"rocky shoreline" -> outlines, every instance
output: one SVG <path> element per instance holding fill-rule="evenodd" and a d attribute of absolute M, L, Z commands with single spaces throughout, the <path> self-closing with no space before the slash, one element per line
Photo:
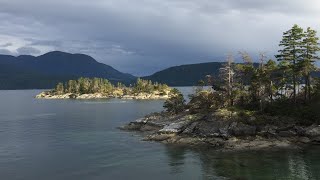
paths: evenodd
<path fill-rule="evenodd" d="M 255 125 L 259 120 L 255 117 L 248 118 L 245 122 L 238 119 L 222 117 L 220 112 L 216 112 L 208 115 L 198 114 L 191 114 L 187 112 L 181 113 L 177 115 L 171 115 L 165 112 L 161 113 L 154 113 L 130 123 L 120 128 L 121 130 L 143 132 L 143 140 L 160 142 L 168 144 L 174 144 L 192 146 L 209 146 L 217 150 L 227 151 L 248 150 L 261 150 L 283 148 L 295 149 L 306 145 L 315 144 L 320 144 L 320 125 L 314 124 L 310 126 L 303 126 L 292 123 L 280 123 L 287 120 L 286 118 L 267 116 L 263 116 L 271 122 L 277 121 L 277 123 L 272 123 Z"/>
<path fill-rule="evenodd" d="M 68 93 L 62 94 L 55 94 L 50 91 L 46 91 L 36 95 L 36 97 L 34 98 L 41 99 L 108 99 L 112 98 L 127 99 L 146 100 L 165 100 L 169 98 L 169 93 L 163 95 L 157 92 L 151 93 L 140 93 L 131 95 L 113 94 L 103 94 L 101 93 L 85 94 Z"/>

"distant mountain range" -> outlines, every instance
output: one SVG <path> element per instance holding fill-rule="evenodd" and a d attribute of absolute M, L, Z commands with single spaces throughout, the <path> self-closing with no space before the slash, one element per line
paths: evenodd
<path fill-rule="evenodd" d="M 37 57 L 26 55 L 18 56 L 0 55 L 0 89 L 47 89 L 52 88 L 59 82 L 65 82 L 71 79 L 76 79 L 80 77 L 96 77 L 109 79 L 112 83 L 121 82 L 128 85 L 134 83 L 138 77 L 129 74 L 120 72 L 112 67 L 98 62 L 90 56 L 82 54 L 73 54 L 57 51 L 53 51 Z M 217 75 L 224 62 L 207 62 L 209 63 L 190 64 L 171 67 L 155 73 L 149 76 L 141 77 L 143 79 L 151 80 L 155 82 L 164 83 L 170 86 L 192 86 L 197 85 L 199 80 L 204 79 L 206 75 Z M 314 76 L 320 77 L 320 72 L 315 72 Z"/>
<path fill-rule="evenodd" d="M 90 56 L 82 54 L 73 54 L 55 51 L 37 57 L 26 55 L 16 57 L 7 55 L 0 55 L 0 89 L 45 89 L 54 87 L 57 82 L 64 81 L 81 77 L 95 77 L 106 78 L 113 82 L 120 82 L 128 84 L 132 82 L 137 78 L 132 75 L 120 72 L 110 66 L 98 62 Z"/>

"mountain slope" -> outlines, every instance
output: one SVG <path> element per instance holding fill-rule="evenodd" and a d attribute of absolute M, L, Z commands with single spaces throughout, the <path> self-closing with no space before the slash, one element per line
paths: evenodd
<path fill-rule="evenodd" d="M 217 75 L 219 72 L 219 70 L 225 62 L 207 62 L 209 63 L 190 64 L 171 67 L 155 73 L 154 74 L 149 76 L 141 77 L 143 79 L 151 80 L 155 82 L 164 83 L 169 85 L 170 86 L 193 86 L 197 85 L 199 80 L 204 80 L 206 75 Z M 314 72 L 313 75 L 315 77 L 320 77 L 320 72 Z M 257 66 L 260 64 L 256 63 L 253 65 Z"/>
<path fill-rule="evenodd" d="M 24 55 L 16 57 L 5 55 L 0 55 L 0 89 L 31 89 L 52 88 L 57 82 L 82 77 L 95 77 L 106 78 L 113 82 L 120 82 L 128 84 L 129 83 L 136 79 L 134 76 L 120 72 L 110 66 L 98 62 L 90 56 L 82 54 L 73 54 L 55 51 L 37 57 Z"/>
<path fill-rule="evenodd" d="M 165 83 L 169 85 L 170 86 L 192 86 L 197 85 L 198 81 L 205 78 L 206 75 L 216 75 L 223 64 L 223 62 L 208 62 L 210 63 L 205 63 L 193 64 L 176 66 L 157 72 L 154 75 L 142 77 L 142 79 L 146 79 L 154 81 L 161 83 Z"/>

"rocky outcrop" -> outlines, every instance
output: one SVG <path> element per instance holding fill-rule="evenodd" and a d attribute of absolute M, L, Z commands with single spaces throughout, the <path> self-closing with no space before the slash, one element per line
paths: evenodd
<path fill-rule="evenodd" d="M 169 95 L 162 95 L 158 93 L 150 93 L 152 94 L 144 93 L 138 93 L 140 94 L 132 95 L 125 95 L 119 96 L 119 98 L 124 99 L 137 99 L 141 100 L 148 99 L 168 99 L 169 97 Z"/>
<path fill-rule="evenodd" d="M 164 126 L 163 128 L 158 131 L 161 133 L 178 133 L 182 132 L 189 123 L 188 121 L 179 121 L 181 122 L 171 123 L 169 124 Z"/>
<path fill-rule="evenodd" d="M 158 141 L 164 143 L 175 144 L 198 145 L 208 145 L 219 149 L 228 150 L 241 150 L 252 149 L 273 148 L 277 147 L 279 148 L 292 147 L 296 148 L 304 144 L 315 144 L 320 143 L 320 125 L 313 125 L 308 127 L 300 126 L 294 124 L 280 125 L 273 125 L 269 124 L 263 125 L 257 125 L 247 124 L 239 120 L 222 118 L 214 114 L 209 116 L 200 114 L 192 115 L 187 112 L 185 112 L 178 115 L 171 115 L 167 113 L 156 113 L 137 120 L 120 128 L 124 130 L 147 132 L 144 137 L 144 140 L 153 141 Z"/>
<path fill-rule="evenodd" d="M 43 92 L 37 95 L 36 94 L 36 98 L 41 99 L 104 99 L 109 98 L 112 96 L 101 94 L 102 93 L 88 94 L 76 94 L 72 93 L 60 94 L 55 94 L 48 92 Z"/>
<path fill-rule="evenodd" d="M 231 134 L 231 135 L 238 136 L 252 136 L 256 135 L 257 126 L 256 128 L 256 126 L 252 126 L 241 123 L 233 122 L 229 128 L 229 130 Z"/>
<path fill-rule="evenodd" d="M 320 136 L 320 125 L 313 125 L 309 127 L 308 127 L 305 132 L 306 135 L 310 137 L 316 137 Z"/>
<path fill-rule="evenodd" d="M 154 92 L 149 94 L 147 93 L 141 93 L 129 95 L 124 95 L 120 93 L 106 94 L 99 93 L 89 94 L 77 94 L 73 93 L 57 94 L 51 91 L 46 91 L 36 95 L 36 98 L 41 99 L 106 99 L 111 98 L 128 99 L 147 100 L 153 99 L 156 100 L 164 100 L 169 98 L 169 95 L 167 94 L 162 94 L 158 92 Z"/>

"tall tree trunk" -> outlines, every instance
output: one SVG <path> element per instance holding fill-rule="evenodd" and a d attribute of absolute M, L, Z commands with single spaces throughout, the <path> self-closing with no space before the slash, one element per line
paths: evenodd
<path fill-rule="evenodd" d="M 296 103 L 296 83 L 297 85 L 296 79 L 296 75 L 294 75 L 293 80 L 293 93 L 294 103 Z"/>
<path fill-rule="evenodd" d="M 300 80 L 301 79 L 297 80 L 297 95 L 301 94 L 300 93 Z"/>
<path fill-rule="evenodd" d="M 273 81 L 270 81 L 270 100 L 272 105 L 273 101 L 273 94 L 272 89 L 273 85 Z M 281 91 L 281 93 L 282 93 L 282 92 Z"/>
<path fill-rule="evenodd" d="M 293 70 L 293 96 L 294 94 L 293 98 L 294 96 L 294 102 L 296 105 L 296 86 L 297 82 L 296 73 L 296 63 L 295 54 L 294 56 L 293 59 L 294 57 L 293 65 L 294 69 Z"/>
<path fill-rule="evenodd" d="M 308 77 L 308 97 L 309 101 L 310 101 L 312 97 L 311 96 L 311 75 L 309 72 Z"/>
<path fill-rule="evenodd" d="M 304 96 L 305 100 L 306 103 L 308 99 L 308 91 L 309 87 L 308 82 L 308 76 L 305 76 L 305 90 L 304 94 L 305 98 Z"/>

